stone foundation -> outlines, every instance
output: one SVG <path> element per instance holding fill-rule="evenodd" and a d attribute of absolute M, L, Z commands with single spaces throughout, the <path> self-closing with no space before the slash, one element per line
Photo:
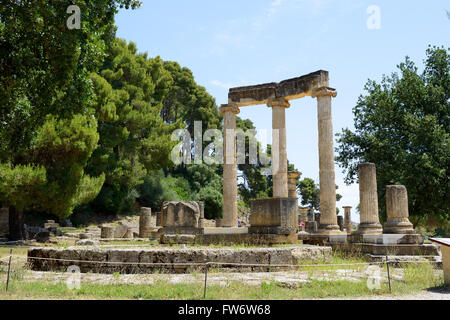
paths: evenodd
<path fill-rule="evenodd" d="M 223 233 L 221 234 L 212 234 L 190 235 L 185 234 L 179 235 L 162 235 L 160 240 L 161 244 L 186 244 L 209 245 L 269 245 L 267 246 L 283 244 L 301 244 L 302 242 L 298 240 L 297 234 L 286 235 L 268 234 L 237 234 L 230 233 L 228 234 Z"/>
<path fill-rule="evenodd" d="M 260 199 L 251 201 L 251 209 L 249 234 L 273 234 L 282 235 L 297 234 L 298 230 L 298 199 L 292 198 L 275 198 L 271 199 Z"/>
<path fill-rule="evenodd" d="M 66 271 L 68 266 L 77 265 L 84 274 L 88 272 L 110 274 L 117 272 L 126 273 L 151 273 L 155 272 L 186 273 L 203 270 L 206 262 L 224 263 L 219 269 L 224 269 L 241 271 L 248 270 L 260 272 L 277 271 L 290 268 L 247 266 L 236 266 L 231 264 L 295 265 L 302 261 L 309 260 L 313 261 L 317 260 L 321 261 L 331 259 L 331 248 L 327 247 L 299 246 L 293 246 L 286 248 L 234 249 L 187 249 L 183 250 L 138 248 L 130 249 L 90 249 L 74 247 L 66 249 L 46 248 L 36 248 L 28 250 L 28 262 L 32 270 L 39 271 Z M 71 260 L 71 261 L 40 260 L 32 258 L 45 258 Z M 114 265 L 114 262 L 129 263 L 131 265 Z M 150 265 L 157 263 L 169 264 L 165 266 Z M 138 265 L 138 263 L 147 263 L 148 265 Z M 74 260 L 79 260 L 87 262 L 74 262 Z"/>

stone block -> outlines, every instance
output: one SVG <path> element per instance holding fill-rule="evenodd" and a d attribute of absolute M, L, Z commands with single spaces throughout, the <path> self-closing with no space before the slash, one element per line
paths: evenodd
<path fill-rule="evenodd" d="M 156 215 L 156 227 L 158 227 L 162 226 L 161 223 L 161 214 L 162 216 L 161 212 L 157 212 Z"/>
<path fill-rule="evenodd" d="M 114 234 L 114 238 L 120 239 L 124 237 L 129 229 L 129 227 L 122 223 L 118 223 L 120 224 L 115 228 Z"/>
<path fill-rule="evenodd" d="M 318 232 L 318 223 L 315 221 L 309 221 L 305 223 L 305 228 L 306 232 L 310 233 L 314 233 Z"/>
<path fill-rule="evenodd" d="M 60 227 L 58 223 L 56 223 L 52 220 L 48 220 L 47 223 L 44 223 L 44 228 L 48 229 L 53 228 L 58 228 Z"/>
<path fill-rule="evenodd" d="M 84 239 L 82 240 L 77 240 L 75 244 L 79 246 L 94 246 L 99 245 L 99 241 L 98 240 L 88 239 Z"/>
<path fill-rule="evenodd" d="M 140 209 L 139 226 L 139 237 L 142 238 L 149 238 L 154 227 L 155 227 L 152 223 L 152 213 L 151 208 L 144 208 L 144 207 Z"/>
<path fill-rule="evenodd" d="M 95 237 L 94 234 L 90 233 L 81 233 L 80 232 L 79 237 L 81 240 L 86 239 L 93 239 Z"/>
<path fill-rule="evenodd" d="M 338 224 L 340 229 L 340 231 L 344 231 L 344 217 L 342 216 L 338 216 L 337 219 Z"/>
<path fill-rule="evenodd" d="M 298 231 L 298 199 L 290 198 L 275 198 L 271 199 L 260 199 L 251 201 L 251 208 L 249 234 L 296 234 Z"/>
<path fill-rule="evenodd" d="M 115 231 L 114 227 L 110 226 L 102 226 L 101 231 L 101 238 L 104 239 L 113 239 L 115 236 Z"/>
<path fill-rule="evenodd" d="M 199 228 L 199 219 L 202 218 L 202 208 L 203 204 L 199 202 L 188 202 L 175 201 L 171 202 L 164 202 L 162 210 L 161 223 L 163 227 L 182 227 Z"/>

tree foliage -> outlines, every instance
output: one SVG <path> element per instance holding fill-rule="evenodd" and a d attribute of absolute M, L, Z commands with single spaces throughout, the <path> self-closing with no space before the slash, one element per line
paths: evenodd
<path fill-rule="evenodd" d="M 92 178 L 84 173 L 84 168 L 98 141 L 97 123 L 92 110 L 93 86 L 88 74 L 96 71 L 103 59 L 108 45 L 115 33 L 114 16 L 119 7 L 138 7 L 140 2 L 132 0 L 121 0 L 77 1 L 81 11 L 81 29 L 68 30 L 65 22 L 68 18 L 67 9 L 73 2 L 57 0 L 17 1 L 4 0 L 0 7 L 0 160 L 3 179 L 1 188 L 9 190 L 24 189 L 22 193 L 7 191 L 2 197 L 2 202 L 13 207 L 12 213 L 19 212 L 26 206 L 34 206 L 63 218 L 69 216 L 75 206 L 90 201 L 98 192 L 105 177 L 101 175 L 97 178 Z M 24 235 L 19 233 L 10 236 L 19 239 Z"/>
<path fill-rule="evenodd" d="M 361 162 L 372 162 L 376 164 L 379 197 L 382 216 L 385 217 L 385 185 L 400 184 L 407 186 L 409 197 L 409 206 L 411 218 L 417 223 L 434 220 L 435 223 L 450 221 L 450 182 L 449 178 L 450 154 L 449 132 L 450 128 L 450 57 L 448 48 L 429 47 L 423 70 L 420 74 L 414 63 L 408 58 L 398 66 L 400 73 L 393 73 L 389 76 L 384 76 L 380 83 L 369 80 L 365 87 L 366 94 L 359 97 L 358 102 L 353 110 L 355 126 L 355 132 L 345 128 L 339 136 L 337 150 L 339 154 L 337 160 L 347 174 L 346 182 L 351 183 L 357 180 L 357 165 Z"/>
<path fill-rule="evenodd" d="M 151 171 L 170 166 L 170 152 L 176 143 L 171 141 L 171 132 L 180 126 L 180 121 L 170 125 L 164 122 L 160 115 L 163 99 L 169 90 L 173 81 L 169 72 L 164 69 L 162 60 L 158 57 L 149 59 L 146 53 L 138 53 L 135 44 L 131 42 L 127 44 L 124 40 L 116 39 L 109 51 L 103 66 L 98 74 L 91 75 L 96 94 L 95 104 L 96 114 L 99 123 L 100 143 L 90 162 L 89 171 L 96 175 L 106 173 L 106 184 L 94 204 L 98 209 L 107 213 L 120 213 L 124 210 L 129 210 L 131 204 L 135 201 L 130 196 L 138 196 L 137 187 L 143 183 L 143 178 Z M 112 203 L 110 197 L 116 197 Z"/>

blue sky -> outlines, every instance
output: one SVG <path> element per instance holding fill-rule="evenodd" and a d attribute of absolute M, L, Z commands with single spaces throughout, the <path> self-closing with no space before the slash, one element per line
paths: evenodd
<path fill-rule="evenodd" d="M 450 11 L 450 2 L 442 0 L 397 0 L 393 1 L 335 0 L 204 0 L 143 0 L 143 6 L 135 11 L 121 11 L 116 19 L 119 37 L 135 42 L 141 52 L 148 52 L 150 56 L 161 56 L 162 59 L 176 61 L 192 70 L 198 83 L 206 88 L 211 95 L 215 97 L 218 105 L 227 103 L 227 94 L 230 87 L 281 81 L 319 70 L 330 71 L 330 86 L 337 89 L 339 95 L 333 102 L 334 133 L 338 133 L 345 127 L 353 128 L 353 117 L 352 110 L 368 79 L 380 80 L 383 74 L 390 74 L 407 55 L 421 67 L 428 44 L 450 47 L 450 21 L 445 10 Z M 287 139 L 288 157 L 304 175 L 318 180 L 318 151 L 316 101 L 308 97 L 292 102 L 287 114 Z M 257 128 L 271 130 L 271 110 L 262 105 L 241 109 L 241 117 L 251 119 Z M 338 203 L 338 207 L 349 205 L 356 207 L 359 202 L 358 185 L 345 186 L 341 169 L 336 165 L 336 181 L 343 199 Z M 373 17 L 373 12 L 366 11 L 373 4 L 380 9 L 380 29 L 369 29 L 366 22 Z M 353 209 L 353 220 L 359 222 L 359 217 Z"/>

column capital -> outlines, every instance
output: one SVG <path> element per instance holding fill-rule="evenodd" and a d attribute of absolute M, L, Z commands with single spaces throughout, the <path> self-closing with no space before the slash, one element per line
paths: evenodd
<path fill-rule="evenodd" d="M 313 98 L 324 97 L 329 96 L 334 98 L 337 96 L 337 92 L 336 89 L 328 87 L 319 87 L 321 88 L 313 89 L 311 97 Z"/>
<path fill-rule="evenodd" d="M 341 208 L 346 209 L 351 209 L 354 207 L 350 206 L 344 206 Z"/>
<path fill-rule="evenodd" d="M 267 105 L 269 108 L 278 107 L 286 108 L 290 108 L 290 104 L 288 100 L 284 98 L 275 98 L 273 99 L 269 99 L 267 103 Z"/>
<path fill-rule="evenodd" d="M 231 112 L 237 115 L 238 114 L 240 114 L 240 108 L 233 104 L 222 104 L 220 108 L 219 109 L 222 114 L 229 112 Z"/>
<path fill-rule="evenodd" d="M 288 179 L 296 179 L 301 177 L 302 173 L 301 173 L 297 171 L 289 171 L 288 174 Z"/>

